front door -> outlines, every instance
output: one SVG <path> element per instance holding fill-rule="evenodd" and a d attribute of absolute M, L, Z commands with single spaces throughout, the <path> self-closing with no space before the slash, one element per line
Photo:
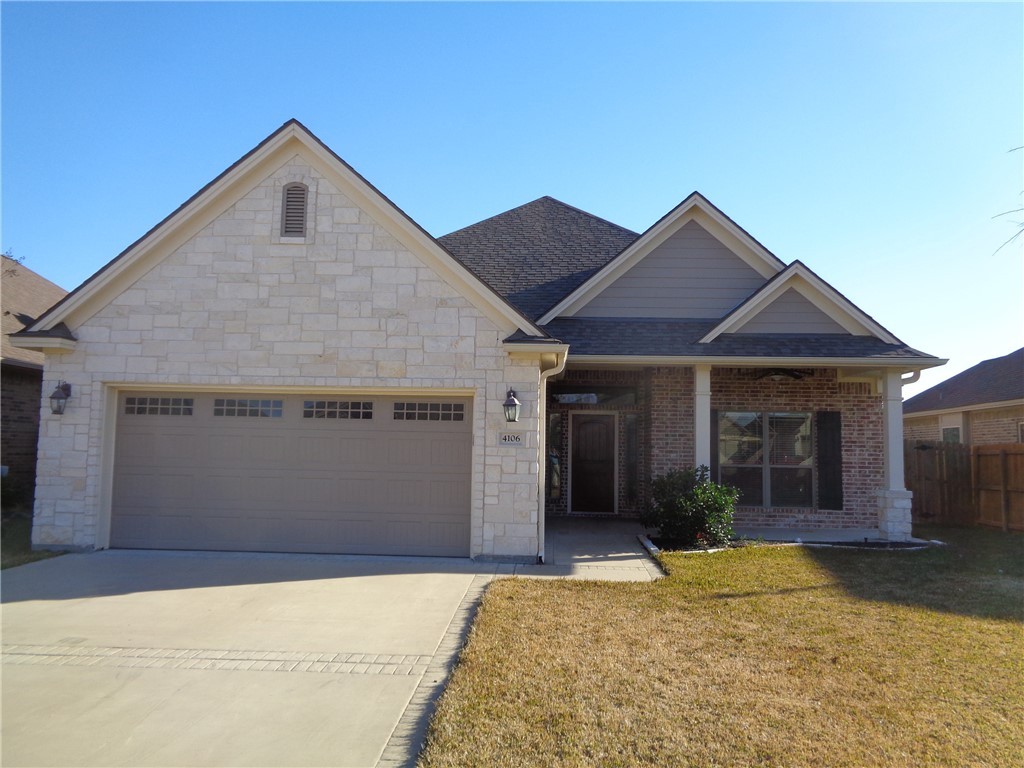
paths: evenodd
<path fill-rule="evenodd" d="M 615 425 L 616 417 L 612 415 L 576 413 L 572 415 L 572 449 L 570 471 L 572 480 L 571 491 L 571 511 L 575 513 L 615 513 Z"/>

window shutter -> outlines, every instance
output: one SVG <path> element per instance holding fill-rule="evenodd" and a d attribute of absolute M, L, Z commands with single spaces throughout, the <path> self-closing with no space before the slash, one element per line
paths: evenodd
<path fill-rule="evenodd" d="M 713 481 L 719 482 L 719 423 L 717 410 L 712 409 L 710 416 L 711 420 L 710 429 L 710 438 L 711 442 L 710 451 L 711 462 L 710 471 L 710 476 Z"/>
<path fill-rule="evenodd" d="M 306 211 L 307 189 L 303 184 L 292 184 L 284 188 L 283 195 L 281 237 L 305 237 L 306 231 Z"/>
<path fill-rule="evenodd" d="M 828 411 L 816 413 L 817 435 L 818 508 L 828 510 L 843 510 L 841 418 L 841 413 Z"/>

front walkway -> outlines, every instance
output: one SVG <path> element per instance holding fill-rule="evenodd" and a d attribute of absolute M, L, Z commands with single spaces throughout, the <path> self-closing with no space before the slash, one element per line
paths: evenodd
<path fill-rule="evenodd" d="M 619 581 L 654 581 L 664 575 L 639 542 L 637 536 L 645 532 L 645 528 L 636 520 L 578 517 L 549 517 L 546 522 L 545 565 L 515 565 L 514 575 L 535 578 L 559 578 Z"/>

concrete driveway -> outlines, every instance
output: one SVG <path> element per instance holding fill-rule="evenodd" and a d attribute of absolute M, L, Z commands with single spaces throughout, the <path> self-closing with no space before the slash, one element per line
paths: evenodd
<path fill-rule="evenodd" d="M 431 701 L 442 687 L 480 593 L 499 568 L 463 560 L 220 553 L 108 551 L 64 556 L 3 572 L 2 765 L 7 766 L 393 766 L 412 764 L 427 722 Z"/>

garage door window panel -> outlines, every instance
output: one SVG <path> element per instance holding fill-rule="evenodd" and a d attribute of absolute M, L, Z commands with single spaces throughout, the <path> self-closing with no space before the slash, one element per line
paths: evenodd
<path fill-rule="evenodd" d="M 193 412 L 194 402 L 192 398 L 157 397 L 125 397 L 124 415 L 131 415 L 191 416 Z"/>
<path fill-rule="evenodd" d="M 366 402 L 321 400 L 317 401 L 308 400 L 304 401 L 303 414 L 304 419 L 354 419 L 368 420 L 373 418 L 373 402 Z"/>
<path fill-rule="evenodd" d="M 283 414 L 283 400 L 264 400 L 237 398 L 219 398 L 214 400 L 214 416 L 254 418 L 281 418 Z"/>
<path fill-rule="evenodd" d="M 394 407 L 393 418 L 397 421 L 436 421 L 459 422 L 464 421 L 465 415 L 465 405 L 460 403 L 424 402 L 395 402 Z"/>

